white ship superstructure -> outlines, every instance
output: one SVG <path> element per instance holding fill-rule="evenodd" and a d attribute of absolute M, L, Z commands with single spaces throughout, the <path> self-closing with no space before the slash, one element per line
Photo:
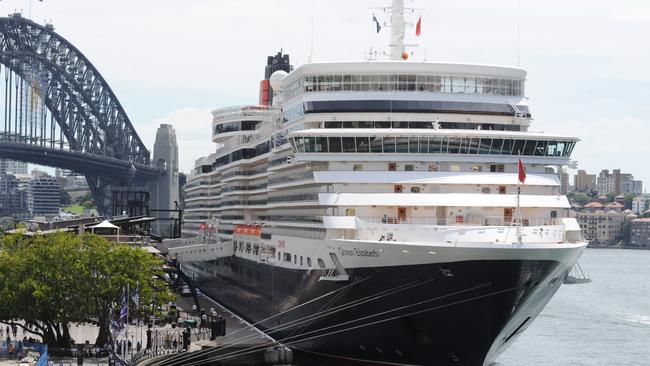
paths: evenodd
<path fill-rule="evenodd" d="M 262 82 L 261 105 L 230 107 L 213 111 L 212 139 L 218 146 L 214 154 L 198 160 L 186 186 L 185 236 L 203 236 L 206 243 L 169 249 L 204 290 L 289 345 L 308 352 L 364 362 L 383 363 L 489 365 L 538 316 L 586 246 L 575 218 L 569 217 L 567 198 L 560 194 L 559 172 L 567 164 L 578 138 L 536 131 L 531 127 L 532 113 L 525 92 L 526 72 L 520 68 L 468 64 L 391 61 L 313 63 L 274 73 Z M 518 180 L 518 160 L 527 168 L 524 184 Z M 269 59 L 269 67 L 289 59 L 280 54 Z M 330 314 L 292 323 L 326 311 Z M 364 305 L 339 308 L 357 302 Z M 362 299 L 377 296 L 381 301 Z"/>

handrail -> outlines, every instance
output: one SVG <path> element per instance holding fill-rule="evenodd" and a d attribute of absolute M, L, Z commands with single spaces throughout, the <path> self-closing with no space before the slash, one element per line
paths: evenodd
<path fill-rule="evenodd" d="M 453 217 L 409 217 L 403 218 L 390 216 L 378 217 L 357 217 L 361 221 L 374 223 L 389 224 L 393 225 L 398 224 L 432 225 L 435 226 L 517 226 L 519 223 L 516 217 L 508 219 L 501 216 L 466 216 L 458 215 Z M 536 217 L 528 217 L 521 220 L 521 226 L 540 226 L 557 225 L 561 224 L 562 218 Z"/>

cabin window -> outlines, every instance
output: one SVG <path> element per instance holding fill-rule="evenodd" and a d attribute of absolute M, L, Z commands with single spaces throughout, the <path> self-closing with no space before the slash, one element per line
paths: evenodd
<path fill-rule="evenodd" d="M 300 264 L 302 267 L 303 263 L 303 256 L 300 256 Z"/>
<path fill-rule="evenodd" d="M 394 185 L 394 193 L 402 193 L 403 191 L 403 186 L 401 185 Z"/>
<path fill-rule="evenodd" d="M 506 194 L 506 186 L 499 186 L 499 194 Z"/>
<path fill-rule="evenodd" d="M 504 172 L 505 168 L 503 164 L 492 164 L 494 165 L 490 165 L 490 172 Z"/>
<path fill-rule="evenodd" d="M 353 170 L 355 171 L 359 171 L 363 170 L 363 165 L 361 164 L 354 164 L 353 166 Z"/>
<path fill-rule="evenodd" d="M 481 192 L 485 194 L 489 194 L 491 191 L 490 187 L 483 187 L 481 190 Z"/>
<path fill-rule="evenodd" d="M 285 251 L 284 256 L 284 261 L 287 262 L 291 262 L 291 257 L 292 257 L 290 253 L 286 253 Z"/>
<path fill-rule="evenodd" d="M 317 259 L 317 260 L 319 267 L 324 269 L 325 267 L 325 262 L 320 258 Z"/>
<path fill-rule="evenodd" d="M 460 172 L 460 166 L 458 165 L 451 165 L 450 167 L 450 171 L 453 172 Z"/>
<path fill-rule="evenodd" d="M 414 165 L 410 164 L 407 165 L 406 164 L 404 170 L 407 171 L 413 171 L 414 169 Z"/>
<path fill-rule="evenodd" d="M 313 266 L 312 265 L 310 257 L 307 257 L 307 266 L 309 267 Z"/>
<path fill-rule="evenodd" d="M 356 216 L 356 209 L 352 208 L 347 208 L 345 211 L 346 216 Z"/>
<path fill-rule="evenodd" d="M 420 187 L 411 187 L 410 191 L 412 192 L 410 193 L 420 193 L 420 189 L 421 191 Z"/>

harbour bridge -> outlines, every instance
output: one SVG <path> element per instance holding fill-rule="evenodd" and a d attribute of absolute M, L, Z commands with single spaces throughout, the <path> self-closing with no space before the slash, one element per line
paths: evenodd
<path fill-rule="evenodd" d="M 112 216 L 135 208 L 175 209 L 174 197 L 178 201 L 178 164 L 176 143 L 171 126 L 165 124 L 167 134 L 156 137 L 153 164 L 149 150 L 142 141 L 122 106 L 106 81 L 88 59 L 72 44 L 55 32 L 52 25 L 40 25 L 17 14 L 0 19 L 0 105 L 4 105 L 0 113 L 0 158 L 67 169 L 85 176 L 98 209 L 103 215 Z M 135 202 L 144 197 L 148 200 L 150 194 L 151 202 Z M 156 150 L 167 141 L 169 146 L 160 148 L 159 157 Z M 138 192 L 142 194 L 116 194 L 120 192 Z"/>

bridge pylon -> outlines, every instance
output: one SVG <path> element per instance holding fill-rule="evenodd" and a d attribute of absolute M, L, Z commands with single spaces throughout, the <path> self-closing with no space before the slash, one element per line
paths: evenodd
<path fill-rule="evenodd" d="M 178 148 L 175 131 L 172 125 L 168 124 L 161 124 L 157 130 L 153 152 L 152 164 L 158 168 L 162 173 L 156 180 L 152 180 L 149 185 L 151 193 L 151 207 L 152 215 L 159 219 L 154 223 L 153 230 L 162 236 L 171 237 L 179 236 L 181 222 L 179 182 L 178 155 Z"/>

